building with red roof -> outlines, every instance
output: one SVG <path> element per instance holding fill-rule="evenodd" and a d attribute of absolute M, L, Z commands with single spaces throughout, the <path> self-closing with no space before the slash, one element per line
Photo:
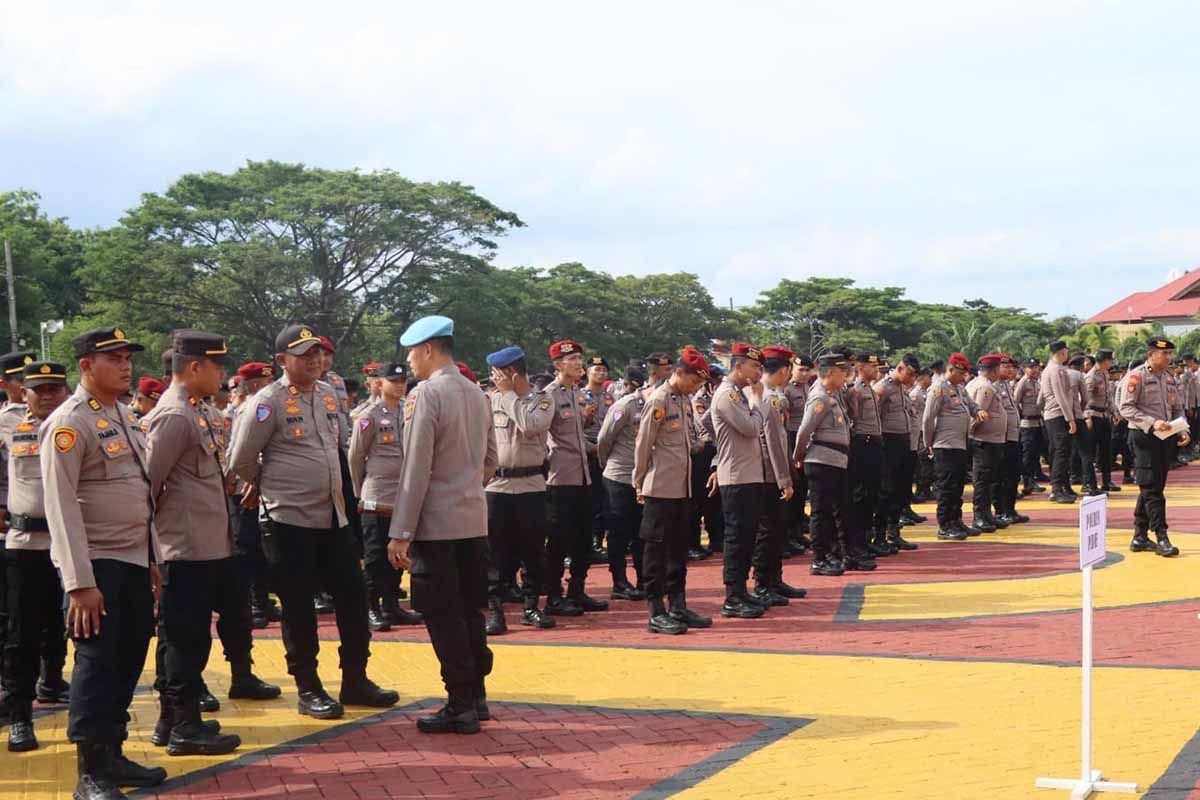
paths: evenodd
<path fill-rule="evenodd" d="M 1168 335 L 1185 333 L 1200 326 L 1196 316 L 1200 311 L 1200 267 L 1186 273 L 1155 290 L 1134 292 L 1089 318 L 1084 322 L 1117 327 L 1122 335 L 1141 327 L 1159 322 Z"/>

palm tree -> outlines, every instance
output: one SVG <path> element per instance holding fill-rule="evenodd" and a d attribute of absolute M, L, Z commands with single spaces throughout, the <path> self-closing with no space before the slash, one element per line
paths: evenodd
<path fill-rule="evenodd" d="M 984 354 L 1012 349 L 1017 350 L 1029 344 L 1027 332 L 1007 328 L 1003 321 L 997 321 L 982 328 L 978 322 L 960 323 L 956 321 L 950 323 L 947 329 L 933 329 L 926 332 L 931 345 L 930 350 L 940 353 L 939 357 L 955 351 L 963 353 L 973 363 Z"/>
<path fill-rule="evenodd" d="M 1161 323 L 1155 323 L 1148 327 L 1138 330 L 1118 343 L 1116 349 L 1116 358 L 1119 363 L 1124 363 L 1145 358 L 1150 340 L 1160 338 L 1165 338 L 1165 331 Z"/>
<path fill-rule="evenodd" d="M 1095 323 L 1091 323 L 1080 326 L 1072 335 L 1063 338 L 1072 351 L 1095 354 L 1099 349 L 1106 349 L 1115 350 L 1121 342 L 1114 328 L 1101 326 Z"/>

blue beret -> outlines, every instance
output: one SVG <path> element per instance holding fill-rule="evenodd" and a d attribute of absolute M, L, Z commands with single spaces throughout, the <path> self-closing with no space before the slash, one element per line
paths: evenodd
<path fill-rule="evenodd" d="M 401 336 L 399 341 L 401 346 L 410 347 L 421 343 L 433 338 L 452 336 L 454 329 L 454 323 L 452 319 L 442 316 L 428 316 L 414 321 Z"/>
<path fill-rule="evenodd" d="M 486 356 L 486 362 L 490 367 L 501 368 L 506 367 L 526 356 L 520 347 L 514 346 L 509 346 Z"/>

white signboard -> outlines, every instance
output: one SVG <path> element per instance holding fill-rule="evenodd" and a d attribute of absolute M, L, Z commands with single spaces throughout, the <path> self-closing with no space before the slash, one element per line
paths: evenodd
<path fill-rule="evenodd" d="M 1105 540 L 1107 520 L 1107 495 L 1101 495 L 1083 498 L 1080 507 L 1080 544 L 1079 549 L 1081 569 L 1099 564 L 1105 559 Z"/>

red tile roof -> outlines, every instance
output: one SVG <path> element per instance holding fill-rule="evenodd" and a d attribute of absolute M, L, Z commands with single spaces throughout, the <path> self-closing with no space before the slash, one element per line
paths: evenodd
<path fill-rule="evenodd" d="M 1142 291 L 1131 294 L 1086 320 L 1087 323 L 1110 324 L 1145 322 L 1163 318 L 1191 317 L 1200 312 L 1200 268 L 1193 270 L 1153 291 Z"/>

